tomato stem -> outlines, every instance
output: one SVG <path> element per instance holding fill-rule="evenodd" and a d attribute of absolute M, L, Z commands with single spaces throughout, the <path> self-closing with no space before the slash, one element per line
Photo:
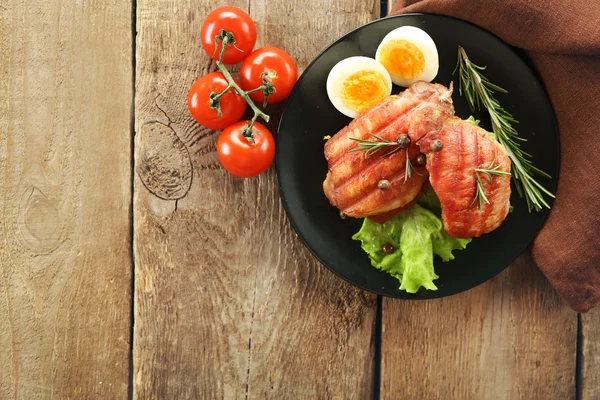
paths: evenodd
<path fill-rule="evenodd" d="M 246 91 L 247 94 L 249 94 L 263 90 L 265 88 L 264 85 L 262 85 L 258 87 L 250 90 Z"/>
<path fill-rule="evenodd" d="M 211 109 L 216 110 L 219 117 L 223 114 L 222 113 L 220 105 L 220 98 L 231 90 L 231 85 L 228 85 L 223 91 L 218 93 L 214 91 L 210 94 L 209 101 L 209 105 Z"/>
<path fill-rule="evenodd" d="M 222 61 L 226 47 L 231 44 L 235 47 L 235 39 L 233 33 L 221 29 L 220 34 L 215 37 L 215 52 L 218 47 L 219 40 L 222 44 L 219 56 L 219 58 L 216 62 L 217 67 L 229 84 L 223 92 L 211 94 L 210 103 L 211 108 L 215 109 L 220 115 L 220 110 L 219 99 L 227 92 L 233 88 L 246 102 L 250 106 L 254 113 L 253 117 L 246 127 L 244 128 L 243 135 L 250 143 L 254 144 L 253 137 L 254 133 L 252 128 L 258 117 L 262 118 L 265 122 L 269 121 L 270 117 L 258 108 L 254 102 L 250 99 L 249 94 L 259 91 L 263 91 L 265 98 L 263 107 L 266 106 L 268 96 L 274 93 L 275 89 L 272 83 L 266 79 L 267 73 L 260 74 L 263 84 L 257 88 L 246 91 L 242 90 L 233 78 Z M 213 99 L 217 104 L 213 106 Z"/>
<path fill-rule="evenodd" d="M 265 78 L 268 76 L 271 77 L 276 76 L 276 71 L 272 70 L 269 70 L 271 71 L 261 73 L 260 77 L 263 84 L 259 87 L 263 89 L 264 97 L 263 108 L 267 107 L 268 102 L 268 98 L 271 94 L 275 93 L 275 88 L 273 84 Z"/>
<path fill-rule="evenodd" d="M 251 143 L 254 145 L 255 143 L 253 136 L 255 132 L 253 130 L 254 122 L 255 124 L 257 117 L 258 119 L 258 114 L 255 114 L 249 124 L 242 130 L 242 134 L 244 138 L 245 138 Z"/>

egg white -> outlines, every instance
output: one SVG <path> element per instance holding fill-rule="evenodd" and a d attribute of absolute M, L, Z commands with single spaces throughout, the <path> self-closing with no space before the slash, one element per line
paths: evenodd
<path fill-rule="evenodd" d="M 346 105 L 342 98 L 342 93 L 345 81 L 353 74 L 363 70 L 373 70 L 381 74 L 385 79 L 387 86 L 387 95 L 391 95 L 392 85 L 392 81 L 390 75 L 381 63 L 372 58 L 361 56 L 354 56 L 342 60 L 335 65 L 331 70 L 328 76 L 326 85 L 328 97 L 336 109 L 342 113 L 354 119 L 360 113 Z"/>
<path fill-rule="evenodd" d="M 404 26 L 393 30 L 386 35 L 378 47 L 375 58 L 381 62 L 380 52 L 383 46 L 388 40 L 404 40 L 413 44 L 421 51 L 424 57 L 424 69 L 421 74 L 411 79 L 408 79 L 388 71 L 393 82 L 399 86 L 408 87 L 413 83 L 419 81 L 424 81 L 431 82 L 437 75 L 439 67 L 439 58 L 437 48 L 434 41 L 426 32 L 419 28 L 411 26 Z"/>

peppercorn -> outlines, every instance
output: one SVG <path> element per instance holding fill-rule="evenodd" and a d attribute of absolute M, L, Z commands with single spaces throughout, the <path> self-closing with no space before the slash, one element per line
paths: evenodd
<path fill-rule="evenodd" d="M 388 254 L 390 254 L 394 252 L 394 246 L 391 244 L 387 243 L 382 246 L 382 252 L 387 255 Z"/>
<path fill-rule="evenodd" d="M 390 188 L 391 184 L 388 180 L 384 179 L 382 180 L 380 180 L 378 184 L 379 189 L 384 190 L 386 190 Z"/>
<path fill-rule="evenodd" d="M 424 166 L 426 163 L 426 158 L 425 154 L 421 153 L 417 155 L 416 160 L 416 164 L 422 166 Z"/>
<path fill-rule="evenodd" d="M 397 140 L 396 142 L 397 142 L 400 148 L 404 149 L 409 147 L 411 143 L 411 140 L 408 134 L 401 134 Z"/>
<path fill-rule="evenodd" d="M 436 152 L 438 152 L 442 150 L 443 148 L 443 143 L 441 140 L 437 139 L 431 142 L 430 147 L 431 151 Z"/>

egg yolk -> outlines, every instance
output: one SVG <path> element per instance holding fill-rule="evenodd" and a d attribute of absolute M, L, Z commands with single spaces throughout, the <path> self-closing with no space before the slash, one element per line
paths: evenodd
<path fill-rule="evenodd" d="M 424 56 L 420 49 L 414 44 L 402 39 L 393 39 L 386 42 L 381 48 L 379 60 L 390 73 L 391 75 L 395 75 L 407 79 L 412 79 L 423 73 L 425 66 Z"/>
<path fill-rule="evenodd" d="M 377 71 L 373 70 L 362 70 L 350 75 L 344 82 L 341 97 L 346 106 L 355 111 L 360 112 L 379 103 L 389 95 L 389 89 L 388 84 L 383 75 Z"/>

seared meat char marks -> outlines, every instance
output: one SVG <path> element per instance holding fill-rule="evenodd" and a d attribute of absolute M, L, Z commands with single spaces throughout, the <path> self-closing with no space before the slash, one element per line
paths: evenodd
<path fill-rule="evenodd" d="M 461 238 L 476 237 L 496 229 L 502 222 L 508 213 L 510 193 L 510 175 L 491 175 L 492 179 L 491 184 L 488 174 L 476 171 L 497 167 L 499 171 L 510 172 L 511 163 L 503 147 L 484 130 L 468 122 L 455 118 L 446 121 L 441 129 L 429 133 L 418 143 L 422 152 L 427 155 L 427 168 L 429 172 L 431 185 L 439 198 L 442 206 L 442 217 L 446 231 L 453 236 Z M 477 173 L 489 203 L 482 201 L 481 210 L 477 196 Z M 435 140 L 442 140 L 443 149 L 437 152 L 431 151 L 431 143 Z"/>
<path fill-rule="evenodd" d="M 404 206 L 414 200 L 427 180 L 427 172 L 425 167 L 417 165 L 416 158 L 420 151 L 416 142 L 431 130 L 441 127 L 444 120 L 451 116 L 454 112 L 451 100 L 451 90 L 441 85 L 418 82 L 398 96 L 392 96 L 360 115 L 325 143 L 325 156 L 329 165 L 329 172 L 324 183 L 324 190 L 331 203 L 348 216 L 363 217 L 381 214 Z M 349 152 L 358 145 L 351 138 L 374 140 L 370 133 L 390 141 L 396 141 L 401 134 L 406 133 L 411 139 L 411 146 L 406 150 L 401 150 L 387 157 L 381 157 L 390 150 L 385 148 L 365 158 L 365 152 Z M 391 184 L 389 189 L 384 191 L 378 188 L 378 182 L 383 179 L 388 180 Z M 405 181 L 407 150 L 411 166 L 410 178 Z"/>
<path fill-rule="evenodd" d="M 510 172 L 510 161 L 503 147 L 484 130 L 468 122 L 455 118 L 451 98 L 452 86 L 448 89 L 441 85 L 422 82 L 417 82 L 398 96 L 392 96 L 366 111 L 326 142 L 325 155 L 330 169 L 323 184 L 324 191 L 330 202 L 345 214 L 352 217 L 370 217 L 378 222 L 384 222 L 411 206 L 428 185 L 427 178 L 440 199 L 444 225 L 449 234 L 462 238 L 479 236 L 497 228 L 508 214 L 510 191 L 510 176 L 492 175 L 491 183 L 488 175 L 477 170 L 497 167 L 501 171 Z M 366 151 L 350 152 L 359 145 L 351 139 L 376 140 L 369 134 L 373 134 L 387 141 L 394 142 L 403 134 L 407 134 L 411 140 L 410 146 L 382 158 L 388 152 L 395 149 L 392 145 L 366 157 Z M 483 200 L 480 210 L 477 198 L 478 174 L 489 204 Z M 426 165 L 415 162 L 422 151 L 426 156 Z M 406 179 L 407 153 L 411 171 L 410 177 Z"/>

